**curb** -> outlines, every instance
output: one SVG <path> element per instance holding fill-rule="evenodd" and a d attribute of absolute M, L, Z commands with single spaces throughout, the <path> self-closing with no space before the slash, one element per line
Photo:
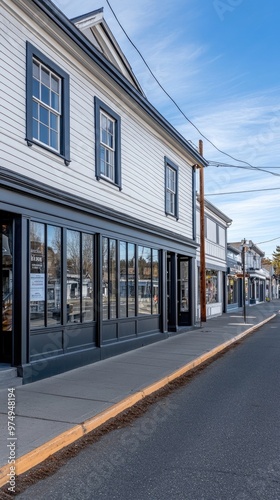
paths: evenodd
<path fill-rule="evenodd" d="M 108 409 L 93 417 L 79 424 L 64 432 L 30 452 L 16 459 L 16 477 L 36 466 L 58 451 L 66 447 L 121 413 L 134 405 L 141 400 L 157 391 L 176 379 L 190 371 L 216 355 L 274 318 L 277 314 L 273 314 L 272 316 L 255 325 L 229 340 L 223 343 L 192 361 L 165 377 L 117 403 Z M 9 482 L 8 474 L 10 471 L 10 464 L 6 464 L 0 468 L 0 488 Z"/>

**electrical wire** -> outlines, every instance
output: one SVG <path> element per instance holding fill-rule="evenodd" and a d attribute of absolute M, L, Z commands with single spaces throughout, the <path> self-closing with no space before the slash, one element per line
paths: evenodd
<path fill-rule="evenodd" d="M 274 188 L 265 188 L 252 190 L 236 191 L 227 192 L 217 193 L 211 193 L 205 194 L 206 197 L 213 196 L 227 195 L 243 193 L 258 192 L 269 191 L 276 190 L 280 190 L 280 187 L 276 187 Z"/>
<path fill-rule="evenodd" d="M 243 169 L 252 170 L 252 167 L 236 165 L 229 164 L 221 162 L 209 161 L 208 162 L 209 166 L 217 167 L 234 168 L 238 168 Z M 265 170 L 265 167 L 253 167 L 255 168 L 259 171 L 267 173 L 269 173 L 272 175 L 276 176 L 280 176 L 280 174 L 278 173 L 268 171 L 270 170 Z M 276 168 L 280 168 L 280 167 L 274 167 Z M 266 167 L 269 168 L 271 167 Z"/>
<path fill-rule="evenodd" d="M 280 236 L 269 240 L 268 240 L 257 243 L 255 244 L 257 245 L 266 243 L 277 240 L 278 239 L 280 239 Z"/>
<path fill-rule="evenodd" d="M 197 131 L 200 135 L 218 151 L 222 154 L 227 156 L 237 162 L 246 164 L 252 169 L 257 170 L 261 169 L 252 165 L 249 162 L 236 158 L 217 147 L 208 137 L 203 134 L 200 130 L 187 116 L 176 102 L 165 89 L 159 81 L 153 72 L 141 53 L 137 47 L 133 42 L 120 22 L 111 5 L 109 1 L 110 0 L 106 0 L 107 3 L 113 15 L 121 29 L 131 44 L 137 52 L 141 58 L 150 73 L 159 86 L 166 95 L 173 103 L 179 111 L 184 117 Z"/>

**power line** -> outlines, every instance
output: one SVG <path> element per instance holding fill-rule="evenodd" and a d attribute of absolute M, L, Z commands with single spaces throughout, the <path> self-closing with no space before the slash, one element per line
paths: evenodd
<path fill-rule="evenodd" d="M 280 239 L 280 236 L 269 240 L 268 240 L 257 243 L 257 245 L 261 244 L 266 243 L 277 240 L 278 239 Z"/>
<path fill-rule="evenodd" d="M 267 188 L 251 190 L 237 191 L 226 192 L 218 193 L 211 193 L 205 194 L 206 197 L 213 196 L 227 195 L 243 193 L 255 192 L 259 192 L 276 190 L 280 190 L 280 187 L 275 187 L 277 188 Z"/>
<path fill-rule="evenodd" d="M 209 161 L 208 162 L 209 166 L 217 167 L 234 168 L 244 169 L 248 170 L 252 170 L 252 167 L 236 165 L 229 164 L 221 162 Z M 271 168 L 269 167 L 254 167 L 254 169 L 256 169 L 259 171 L 266 172 L 264 173 L 269 173 L 275 176 L 280 176 L 280 174 L 273 172 L 268 171 L 270 170 L 265 170 L 265 168 Z M 280 167 L 270 167 L 273 168 L 280 168 Z"/>
<path fill-rule="evenodd" d="M 200 130 L 187 116 L 179 106 L 176 102 L 164 88 L 155 75 L 141 53 L 129 36 L 120 22 L 111 5 L 109 1 L 110 0 L 106 0 L 107 3 L 110 9 L 118 24 L 131 44 L 137 52 L 141 58 L 150 73 L 159 86 L 166 95 L 173 103 L 179 111 L 190 124 L 196 129 L 199 134 L 219 152 L 240 163 L 243 163 L 247 165 L 252 169 L 256 170 L 260 170 L 259 167 L 256 167 L 250 164 L 249 162 L 236 158 L 217 147 L 208 137 L 203 134 Z"/>

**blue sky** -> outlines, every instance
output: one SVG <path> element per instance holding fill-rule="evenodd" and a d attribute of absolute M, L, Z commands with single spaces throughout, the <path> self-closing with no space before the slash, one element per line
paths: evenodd
<path fill-rule="evenodd" d="M 280 5 L 277 0 L 258 1 L 254 0 L 164 0 L 109 0 L 120 22 L 151 68 L 156 77 L 186 115 L 215 146 L 226 153 L 253 166 L 272 171 L 274 175 L 254 169 L 243 169 L 249 165 L 233 160 L 216 149 L 184 118 L 155 82 L 140 57 L 127 39 L 114 18 L 105 0 L 55 0 L 55 4 L 70 18 L 104 7 L 104 17 L 131 65 L 148 99 L 185 137 L 196 145 L 202 137 L 204 144 L 204 155 L 207 160 L 235 165 L 243 168 L 208 166 L 205 172 L 205 191 L 208 199 L 233 220 L 228 235 L 228 241 L 239 241 L 244 238 L 253 240 L 269 257 L 280 242 L 279 208 L 280 204 L 280 167 L 280 150 L 280 91 L 279 50 L 280 32 L 279 27 Z M 223 195 L 221 193 L 248 190 L 264 190 L 255 192 Z"/>

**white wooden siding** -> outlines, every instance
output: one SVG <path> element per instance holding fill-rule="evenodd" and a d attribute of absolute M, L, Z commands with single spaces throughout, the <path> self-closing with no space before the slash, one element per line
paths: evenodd
<path fill-rule="evenodd" d="M 53 31 L 53 37 L 49 34 L 52 27 L 45 29 L 42 21 L 40 27 L 13 3 L 7 0 L 3 0 L 1 7 L 1 26 L 0 39 L 2 48 L 0 89 L 1 93 L 1 138 L 0 153 L 2 166 L 52 186 L 104 205 L 142 220 L 192 238 L 192 168 L 183 157 L 180 150 L 175 150 L 174 141 L 167 142 L 166 134 L 159 135 L 159 131 L 151 127 L 150 119 L 146 122 L 143 118 L 143 111 L 138 111 L 134 103 L 130 107 L 126 103 L 127 97 L 122 99 L 119 88 L 112 92 L 112 82 L 108 82 L 107 88 L 97 79 L 98 69 L 89 71 L 88 67 L 82 65 L 82 58 L 74 58 L 75 48 L 70 41 L 68 54 L 64 48 L 65 43 L 64 35 Z M 28 147 L 25 140 L 26 99 L 25 92 L 26 70 L 26 40 L 28 40 L 70 75 L 70 166 L 66 166 L 61 158 L 36 145 Z M 104 180 L 96 181 L 95 174 L 94 98 L 95 94 L 121 117 L 121 147 L 122 191 Z M 179 221 L 165 215 L 165 180 L 164 157 L 165 155 L 179 167 Z M 61 37 L 62 43 L 58 46 L 55 36 Z"/>

